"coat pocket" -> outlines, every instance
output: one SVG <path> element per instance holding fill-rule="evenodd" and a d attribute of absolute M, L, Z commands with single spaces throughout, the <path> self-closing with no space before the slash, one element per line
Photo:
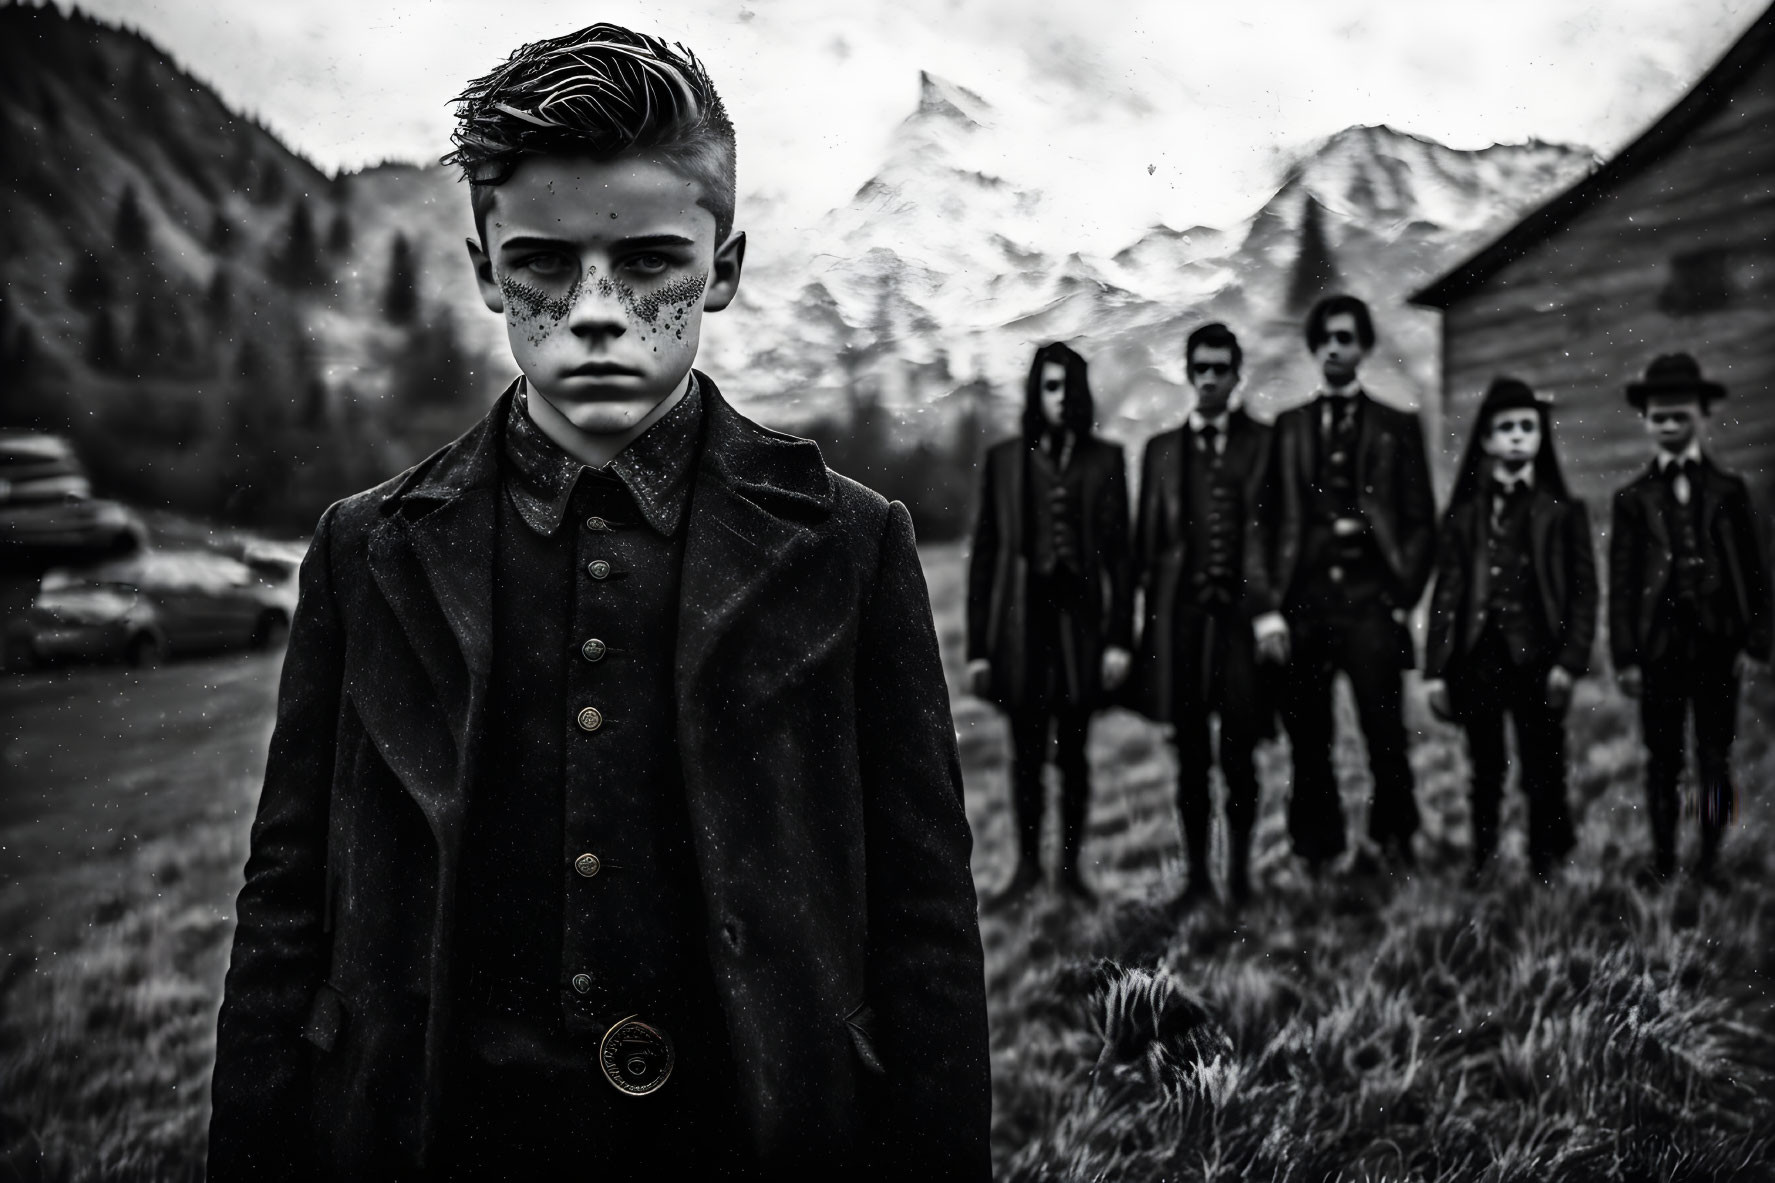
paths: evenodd
<path fill-rule="evenodd" d="M 303 1033 L 303 1038 L 322 1052 L 332 1052 L 349 1018 L 342 994 L 330 985 L 322 982 L 315 995 Z"/>
<path fill-rule="evenodd" d="M 886 1076 L 887 1070 L 876 1047 L 877 1015 L 865 999 L 844 1016 L 844 1021 L 853 1049 L 864 1068 L 873 1075 Z"/>

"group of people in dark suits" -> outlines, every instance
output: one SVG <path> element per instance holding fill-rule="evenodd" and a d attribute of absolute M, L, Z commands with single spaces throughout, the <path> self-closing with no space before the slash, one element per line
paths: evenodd
<path fill-rule="evenodd" d="M 1349 865 L 1366 872 L 1409 872 L 1419 819 L 1403 709 L 1403 674 L 1418 663 L 1410 616 L 1432 580 L 1424 670 L 1431 711 L 1466 731 L 1471 767 L 1472 881 L 1494 866 L 1510 717 L 1527 801 L 1529 865 L 1545 880 L 1576 844 L 1566 788 L 1565 716 L 1595 643 L 1600 596 L 1589 514 L 1561 475 L 1549 401 L 1520 380 L 1499 376 L 1483 396 L 1448 504 L 1439 520 L 1419 417 L 1370 397 L 1358 374 L 1377 337 L 1370 310 L 1358 297 L 1335 294 L 1311 308 L 1303 335 L 1322 379 L 1313 397 L 1265 426 L 1235 403 L 1244 354 L 1234 333 L 1219 322 L 1198 327 L 1185 342 L 1187 378 L 1196 398 L 1186 423 L 1148 441 L 1131 527 L 1120 448 L 1094 435 L 1085 360 L 1064 344 L 1042 346 L 1030 370 L 1022 433 L 989 451 L 967 587 L 970 688 L 1004 707 L 1010 721 L 1019 864 L 994 902 L 1016 902 L 1041 881 L 1042 771 L 1053 741 L 1062 778 L 1060 889 L 1089 900 L 1079 863 L 1090 786 L 1083 746 L 1092 712 L 1118 703 L 1173 729 L 1187 874 L 1181 905 L 1210 900 L 1211 763 L 1218 759 L 1226 785 L 1226 898 L 1236 906 L 1251 897 L 1250 848 L 1260 794 L 1253 751 L 1283 724 L 1293 752 L 1288 828 L 1293 849 L 1316 878 L 1349 847 L 1333 758 L 1335 678 L 1349 679 L 1373 782 L 1366 837 Z M 1626 391 L 1654 440 L 1653 464 L 1615 497 L 1610 549 L 1610 646 L 1621 689 L 1640 700 L 1654 856 L 1644 878 L 1655 883 L 1673 874 L 1686 717 L 1694 713 L 1700 784 L 1698 876 L 1716 879 L 1720 837 L 1735 805 L 1728 764 L 1740 684 L 1750 664 L 1770 654 L 1770 579 L 1746 483 L 1716 466 L 1700 446 L 1708 409 L 1726 394 L 1687 354 L 1662 356 Z"/>

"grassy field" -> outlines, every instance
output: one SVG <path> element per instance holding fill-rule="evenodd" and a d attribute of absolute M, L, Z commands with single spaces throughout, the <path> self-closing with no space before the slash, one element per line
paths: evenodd
<path fill-rule="evenodd" d="M 1583 683 L 1572 725 L 1580 844 L 1565 878 L 1545 889 L 1527 883 L 1519 800 L 1508 800 L 1501 883 L 1481 894 L 1459 886 L 1467 837 L 1460 741 L 1413 705 L 1425 871 L 1400 883 L 1342 878 L 1309 885 L 1288 856 L 1281 812 L 1286 759 L 1279 743 L 1260 753 L 1266 793 L 1257 839 L 1258 902 L 1236 917 L 1213 907 L 1178 918 L 1164 904 L 1181 884 L 1170 753 L 1155 730 L 1122 712 L 1101 716 L 1092 734 L 1095 793 L 1084 858 L 1104 903 L 1082 911 L 1041 895 L 1026 909 L 983 917 L 995 1071 L 994 1151 L 1000 1178 L 1014 1180 L 1630 1180 L 1770 1178 L 1775 1032 L 1768 984 L 1775 971 L 1775 855 L 1770 852 L 1770 686 L 1753 688 L 1738 751 L 1744 822 L 1727 838 L 1728 893 L 1678 885 L 1650 897 L 1630 885 L 1647 840 L 1638 805 L 1638 739 L 1628 705 L 1595 681 Z M 200 1178 L 208 1067 L 232 910 L 270 719 L 277 659 L 245 657 L 176 664 L 148 671 L 60 670 L 0 684 L 0 1179 L 181 1179 Z M 955 698 L 981 892 L 1000 885 L 1013 857 L 1002 722 L 976 699 Z M 927 566 L 951 677 L 960 659 L 960 560 L 948 546 L 927 551 Z M 1338 752 L 1355 825 L 1364 784 L 1358 744 Z"/>

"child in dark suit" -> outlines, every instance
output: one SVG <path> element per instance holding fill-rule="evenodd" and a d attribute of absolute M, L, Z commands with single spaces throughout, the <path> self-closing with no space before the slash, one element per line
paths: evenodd
<path fill-rule="evenodd" d="M 1544 878 L 1575 842 L 1567 807 L 1564 720 L 1574 681 L 1586 671 L 1595 634 L 1598 589 L 1588 516 L 1583 503 L 1568 493 L 1557 459 L 1548 404 L 1520 380 L 1494 379 L 1480 407 L 1452 497 L 1439 533 L 1426 658 L 1427 687 L 1433 711 L 1462 725 L 1467 733 L 1472 772 L 1472 878 L 1478 878 L 1496 849 L 1501 791 L 1505 772 L 1504 718 L 1512 717 L 1529 811 L 1528 846 L 1532 870 Z"/>
<path fill-rule="evenodd" d="M 987 1178 L 990 1107 L 983 974 L 957 748 L 925 585 L 906 508 L 828 470 L 815 444 L 769 431 L 740 415 L 693 365 L 703 314 L 727 307 L 738 287 L 746 237 L 734 229 L 734 131 L 707 75 L 688 51 L 610 24 L 525 47 L 462 95 L 453 156 L 472 188 L 471 259 L 486 307 L 503 317 L 521 375 L 469 433 L 410 471 L 327 510 L 306 558 L 218 1025 L 209 1178 Z"/>
<path fill-rule="evenodd" d="M 1694 870 L 1704 880 L 1715 877 L 1720 839 L 1736 805 L 1729 770 L 1740 682 L 1752 663 L 1767 662 L 1771 646 L 1770 587 L 1768 567 L 1746 484 L 1740 477 L 1720 469 L 1703 450 L 1702 431 L 1710 406 L 1726 395 L 1724 386 L 1704 379 L 1697 361 L 1680 352 L 1655 358 L 1642 381 L 1627 386 L 1628 401 L 1640 412 L 1655 446 L 1654 460 L 1642 474 L 1615 494 L 1609 559 L 1610 644 L 1617 677 L 1625 693 L 1640 698 L 1643 738 L 1647 749 L 1646 786 L 1654 852 L 1651 881 L 1665 880 L 1675 871 L 1679 781 L 1689 714 L 1693 713 L 1699 770 L 1700 849 Z"/>

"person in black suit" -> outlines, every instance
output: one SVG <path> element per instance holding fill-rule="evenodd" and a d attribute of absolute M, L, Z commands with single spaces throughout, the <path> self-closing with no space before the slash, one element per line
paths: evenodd
<path fill-rule="evenodd" d="M 483 301 L 503 318 L 520 375 L 477 426 L 410 470 L 327 509 L 305 558 L 217 1028 L 207 1166 L 209 1180 L 617 1178 L 989 1178 L 990 1087 L 984 979 L 960 768 L 938 643 L 908 510 L 829 470 L 816 446 L 750 422 L 694 364 L 703 316 L 730 304 L 740 280 L 746 236 L 733 229 L 734 131 L 705 71 L 684 48 L 605 23 L 523 47 L 463 95 L 455 136 L 480 235 L 468 246 Z"/>
<path fill-rule="evenodd" d="M 1178 762 L 1177 798 L 1188 861 L 1188 882 L 1180 901 L 1189 905 L 1213 896 L 1207 861 L 1211 812 L 1208 771 L 1215 755 L 1210 743 L 1210 717 L 1219 716 L 1218 759 L 1227 784 L 1227 893 L 1236 904 L 1249 899 L 1249 846 L 1260 796 L 1253 749 L 1270 727 L 1271 708 L 1262 690 L 1253 629 L 1253 605 L 1262 603 L 1267 577 L 1264 498 L 1269 460 L 1269 430 L 1231 402 L 1240 380 L 1242 349 L 1235 335 L 1222 323 L 1209 323 L 1192 332 L 1186 342 L 1186 369 L 1197 400 L 1184 426 L 1154 436 L 1144 451 L 1134 549 L 1135 582 L 1143 594 L 1143 620 L 1132 682 L 1134 705 L 1152 720 L 1173 725 Z"/>
<path fill-rule="evenodd" d="M 1598 588 L 1587 510 L 1566 488 L 1554 446 L 1549 405 L 1521 381 L 1502 376 L 1493 381 L 1480 406 L 1438 539 L 1425 668 L 1429 701 L 1437 715 L 1461 723 L 1467 734 L 1470 759 L 1473 844 L 1470 878 L 1477 881 L 1496 849 L 1500 800 L 1506 765 L 1504 718 L 1513 719 L 1521 767 L 1521 784 L 1529 804 L 1528 847 L 1532 870 L 1543 879 L 1575 843 L 1567 804 L 1564 720 L 1575 679 L 1586 671 L 1595 634 Z"/>
<path fill-rule="evenodd" d="M 1402 716 L 1401 672 L 1414 664 L 1414 647 L 1407 619 L 1429 576 L 1434 536 L 1434 504 L 1419 418 L 1370 398 L 1359 381 L 1358 368 L 1376 340 L 1369 308 L 1357 297 L 1336 294 L 1317 303 L 1306 318 L 1305 339 L 1321 370 L 1323 384 L 1310 402 L 1281 414 L 1273 429 L 1270 492 L 1273 539 L 1267 610 L 1256 621 L 1260 657 L 1287 662 L 1280 705 L 1293 750 L 1293 784 L 1288 823 L 1294 849 L 1315 873 L 1347 848 L 1344 820 L 1332 763 L 1334 677 L 1342 670 L 1350 679 L 1374 777 L 1368 836 L 1395 868 L 1413 864 L 1410 842 L 1419 822 Z"/>
<path fill-rule="evenodd" d="M 1715 878 L 1721 837 L 1736 808 L 1728 761 L 1735 734 L 1739 685 L 1753 664 L 1767 662 L 1771 646 L 1770 581 L 1766 558 L 1746 482 L 1716 465 L 1703 448 L 1703 428 L 1711 405 L 1726 396 L 1723 385 L 1704 379 L 1695 358 L 1681 352 L 1655 358 L 1642 381 L 1627 386 L 1627 399 L 1642 415 L 1656 449 L 1648 469 L 1615 494 L 1609 555 L 1610 647 L 1618 681 L 1626 694 L 1640 698 L 1643 737 L 1647 750 L 1646 787 L 1654 851 L 1651 880 L 1666 880 L 1675 870 L 1679 777 L 1684 764 L 1687 717 L 1693 713 L 1699 772 L 1700 847 L 1694 870 L 1704 881 Z"/>
<path fill-rule="evenodd" d="M 1026 894 L 1040 879 L 1039 845 L 1044 810 L 1042 775 L 1052 735 L 1062 779 L 1060 888 L 1078 900 L 1092 898 L 1078 867 L 1090 792 L 1085 747 L 1090 717 L 1125 680 L 1130 662 L 1129 510 L 1122 448 L 1093 434 L 1094 410 L 1084 358 L 1061 342 L 1040 347 L 1029 370 L 1021 435 L 989 449 L 969 560 L 967 656 L 971 689 L 1007 710 L 1012 734 L 1012 794 L 1020 862 L 994 903 L 1009 903 Z"/>

